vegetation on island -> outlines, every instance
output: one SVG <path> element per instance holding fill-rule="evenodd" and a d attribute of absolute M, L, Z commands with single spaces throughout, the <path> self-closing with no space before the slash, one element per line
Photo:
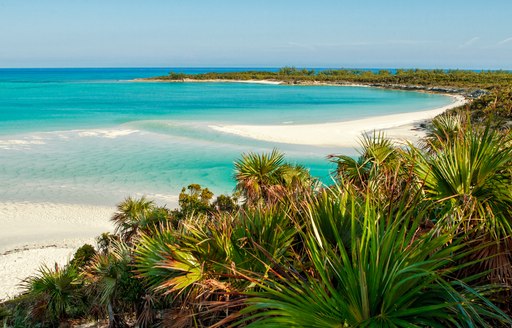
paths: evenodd
<path fill-rule="evenodd" d="M 93 320 L 104 320 L 109 327 L 411 327 L 507 327 L 511 325 L 512 247 L 512 135 L 508 130 L 494 129 L 489 125 L 474 125 L 466 114 L 449 113 L 434 119 L 421 146 L 398 147 L 380 134 L 362 136 L 360 157 L 353 159 L 338 153 L 328 158 L 336 164 L 332 186 L 324 186 L 310 176 L 307 169 L 285 161 L 284 155 L 276 150 L 267 154 L 244 154 L 235 164 L 236 189 L 234 195 L 222 195 L 215 199 L 209 190 L 196 184 L 184 188 L 179 198 L 180 208 L 173 210 L 155 205 L 151 200 L 128 198 L 121 202 L 112 220 L 116 231 L 98 236 L 96 249 L 86 244 L 66 267 L 44 268 L 25 281 L 25 293 L 0 306 L 0 318 L 6 327 L 53 327 Z"/>
<path fill-rule="evenodd" d="M 210 72 L 198 74 L 190 74 L 171 72 L 167 75 L 146 79 L 150 80 L 163 80 L 178 81 L 186 79 L 197 80 L 266 80 L 284 82 L 291 84 L 301 84 L 314 82 L 337 83 L 341 84 L 346 83 L 381 84 L 385 86 L 414 85 L 440 88 L 447 87 L 454 88 L 454 87 L 470 89 L 492 89 L 492 88 L 512 85 L 512 73 L 508 71 L 471 71 L 467 70 L 417 69 L 380 70 L 376 72 L 371 70 L 343 69 L 328 69 L 315 71 L 311 69 L 299 69 L 292 67 L 284 67 L 275 72 L 266 71 L 216 72 Z"/>

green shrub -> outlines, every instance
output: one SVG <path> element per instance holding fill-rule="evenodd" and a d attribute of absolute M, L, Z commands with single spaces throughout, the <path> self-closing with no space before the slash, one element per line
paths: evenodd
<path fill-rule="evenodd" d="M 92 246 L 88 244 L 85 244 L 79 248 L 75 253 L 73 258 L 70 262 L 70 265 L 72 265 L 79 270 L 84 268 L 85 266 L 89 264 L 91 260 L 96 253 L 96 251 L 93 246 Z"/>

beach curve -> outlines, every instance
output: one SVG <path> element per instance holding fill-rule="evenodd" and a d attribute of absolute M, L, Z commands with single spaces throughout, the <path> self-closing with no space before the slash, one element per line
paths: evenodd
<path fill-rule="evenodd" d="M 263 141 L 290 144 L 317 146 L 357 147 L 359 138 L 362 134 L 374 131 L 384 131 L 385 135 L 395 140 L 414 142 L 422 136 L 422 132 L 414 131 L 414 124 L 428 120 L 450 109 L 462 106 L 469 101 L 461 95 L 446 95 L 455 99 L 451 104 L 438 108 L 422 111 L 396 114 L 346 121 L 327 123 L 291 125 L 208 125 L 208 127 L 216 131 L 239 136 Z"/>

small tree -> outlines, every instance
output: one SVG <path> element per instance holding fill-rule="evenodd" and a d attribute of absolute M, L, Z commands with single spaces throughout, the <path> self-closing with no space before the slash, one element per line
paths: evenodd
<path fill-rule="evenodd" d="M 86 266 L 91 261 L 93 257 L 96 253 L 96 251 L 93 246 L 89 244 L 85 244 L 79 248 L 75 253 L 73 258 L 70 262 L 70 264 L 79 270 L 80 270 Z"/>
<path fill-rule="evenodd" d="M 183 188 L 179 196 L 179 204 L 181 208 L 181 215 L 184 216 L 190 215 L 192 213 L 206 213 L 213 209 L 210 203 L 213 197 L 213 193 L 207 188 L 203 188 L 198 184 L 190 184 L 187 188 Z"/>

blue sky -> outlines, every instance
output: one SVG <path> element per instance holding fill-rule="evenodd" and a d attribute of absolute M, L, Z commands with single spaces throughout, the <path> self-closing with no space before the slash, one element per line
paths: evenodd
<path fill-rule="evenodd" d="M 276 0 L 238 1 L 228 0 L 0 0 L 0 67 L 81 67 L 180 66 L 277 67 L 287 65 L 302 67 L 351 67 L 512 69 L 512 0 L 465 1 L 451 0 L 388 0 L 328 1 Z"/>

